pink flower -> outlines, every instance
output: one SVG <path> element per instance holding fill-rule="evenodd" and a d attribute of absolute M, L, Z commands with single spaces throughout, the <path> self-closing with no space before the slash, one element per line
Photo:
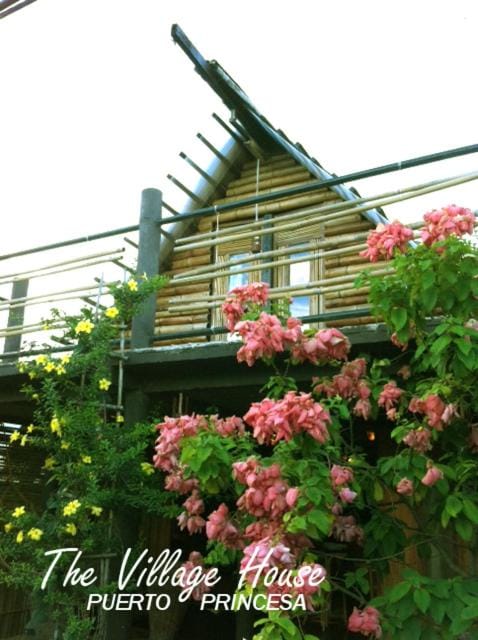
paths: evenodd
<path fill-rule="evenodd" d="M 431 433 L 429 429 L 423 428 L 418 428 L 409 432 L 402 440 L 405 444 L 419 453 L 424 453 L 432 448 L 431 441 Z"/>
<path fill-rule="evenodd" d="M 436 429 L 438 431 L 442 431 L 444 427 L 449 423 L 451 419 L 457 413 L 453 404 L 446 405 L 444 401 L 436 394 L 431 394 L 423 400 L 415 397 L 411 400 L 408 408 L 411 413 L 422 413 L 426 415 L 429 426 Z"/>
<path fill-rule="evenodd" d="M 237 500 L 237 507 L 259 518 L 268 517 L 276 521 L 295 506 L 299 493 L 298 488 L 292 488 L 281 478 L 281 470 L 278 464 L 274 464 L 268 467 L 259 467 L 256 463 L 252 469 L 252 459 L 244 463 L 234 463 L 233 468 L 233 473 L 238 481 L 247 486 L 246 492 Z"/>
<path fill-rule="evenodd" d="M 414 489 L 413 482 L 405 477 L 400 480 L 396 486 L 396 492 L 402 495 L 409 496 L 413 495 Z"/>
<path fill-rule="evenodd" d="M 217 540 L 223 543 L 226 547 L 233 548 L 241 548 L 242 546 L 239 531 L 231 522 L 229 518 L 229 509 L 223 502 L 218 508 L 209 515 L 206 525 L 206 534 L 209 540 Z"/>
<path fill-rule="evenodd" d="M 357 495 L 357 493 L 353 491 L 349 488 L 345 487 L 339 491 L 339 497 L 342 501 L 343 502 L 348 504 L 352 503 L 355 499 Z"/>
<path fill-rule="evenodd" d="M 261 565 L 271 551 L 272 552 L 268 558 L 268 563 L 262 571 L 266 572 L 268 568 L 276 567 L 283 568 L 290 568 L 294 567 L 296 563 L 296 559 L 291 552 L 290 548 L 281 543 L 274 544 L 270 538 L 265 538 L 257 542 L 254 542 L 246 547 L 243 552 L 243 557 L 240 564 L 240 568 L 244 571 L 253 557 L 254 559 L 253 565 Z M 256 575 L 256 570 L 246 573 L 246 581 L 252 583 Z"/>
<path fill-rule="evenodd" d="M 318 403 L 313 400 L 311 394 L 301 393 L 297 395 L 292 390 L 286 394 L 282 400 L 272 400 L 267 398 L 257 403 L 253 403 L 243 420 L 253 428 L 253 434 L 260 444 L 274 444 L 283 439 L 288 441 L 296 434 L 304 431 L 323 444 L 329 437 L 327 426 L 331 421 L 329 413 Z"/>
<path fill-rule="evenodd" d="M 384 407 L 386 411 L 395 407 L 403 393 L 403 390 L 396 386 L 398 385 L 393 380 L 385 384 L 379 396 L 378 401 L 378 405 Z"/>
<path fill-rule="evenodd" d="M 226 325 L 230 332 L 234 331 L 235 326 L 247 310 L 250 304 L 264 306 L 268 300 L 269 285 L 266 283 L 252 283 L 245 285 L 236 287 L 229 292 L 228 296 L 222 306 L 222 311 L 226 318 Z"/>
<path fill-rule="evenodd" d="M 441 241 L 451 235 L 460 236 L 473 233 L 475 218 L 473 212 L 469 209 L 454 205 L 450 205 L 439 210 L 434 210 L 424 215 L 424 219 L 425 225 L 421 233 L 422 240 L 427 246 L 431 246 L 433 243 Z"/>
<path fill-rule="evenodd" d="M 443 474 L 441 470 L 434 466 L 430 466 L 427 471 L 425 475 L 421 480 L 422 484 L 426 486 L 432 486 L 441 479 L 443 478 Z"/>
<path fill-rule="evenodd" d="M 190 416 L 185 415 L 177 418 L 165 417 L 164 422 L 158 424 L 156 427 L 160 434 L 157 440 L 155 449 L 156 453 L 153 458 L 154 466 L 166 472 L 173 472 L 176 468 L 178 464 L 179 454 L 179 445 L 182 438 L 195 435 L 202 428 L 207 428 L 207 421 L 204 416 L 194 414 Z"/>
<path fill-rule="evenodd" d="M 382 637 L 382 630 L 380 624 L 380 615 L 377 609 L 370 606 L 361 611 L 354 607 L 353 611 L 348 620 L 347 630 L 355 633 L 359 633 L 365 636 L 370 636 L 378 639 Z"/>
<path fill-rule="evenodd" d="M 345 484 L 352 482 L 354 477 L 353 474 L 353 470 L 349 467 L 345 467 L 337 465 L 333 465 L 330 472 L 332 483 L 334 489 L 339 487 Z"/>
<path fill-rule="evenodd" d="M 356 403 L 353 409 L 353 413 L 358 416 L 362 418 L 367 421 L 370 416 L 372 407 L 369 400 L 365 400 L 359 399 Z"/>
<path fill-rule="evenodd" d="M 237 359 L 240 363 L 244 361 L 251 367 L 258 359 L 269 359 L 274 357 L 276 353 L 283 352 L 285 348 L 284 341 L 284 330 L 279 320 L 276 316 L 262 312 L 257 321 L 241 321 L 235 327 L 235 329 L 243 339 L 244 345 L 238 350 Z"/>
<path fill-rule="evenodd" d="M 218 433 L 222 436 L 227 437 L 239 435 L 244 435 L 245 431 L 245 426 L 241 418 L 234 416 L 228 418 L 220 419 L 216 416 L 211 416 L 211 421 L 215 427 Z"/>
<path fill-rule="evenodd" d="M 211 568 L 206 571 L 203 567 L 203 562 L 202 555 L 198 552 L 191 552 L 187 561 L 181 565 L 185 569 L 185 573 L 182 577 L 179 585 L 182 589 L 186 589 L 190 586 L 188 578 L 192 571 L 195 571 L 195 575 L 197 572 L 197 567 L 202 567 L 202 576 L 206 576 L 214 570 Z M 207 586 L 204 579 L 191 591 L 191 596 L 194 600 L 199 601 L 201 600 L 204 593 L 210 591 L 210 587 Z"/>
<path fill-rule="evenodd" d="M 367 258 L 372 262 L 376 262 L 381 258 L 389 259 L 393 258 L 395 250 L 401 253 L 405 253 L 408 247 L 408 244 L 413 237 L 413 231 L 396 221 L 388 225 L 378 224 L 375 230 L 370 232 L 367 239 L 367 250 L 360 252 L 360 256 Z"/>
<path fill-rule="evenodd" d="M 200 515 L 204 510 L 204 505 L 203 501 L 200 497 L 199 492 L 195 489 L 183 504 L 186 510 L 185 512 L 181 513 L 177 519 L 181 530 L 186 528 L 191 535 L 201 530 L 205 526 L 206 522 Z"/>

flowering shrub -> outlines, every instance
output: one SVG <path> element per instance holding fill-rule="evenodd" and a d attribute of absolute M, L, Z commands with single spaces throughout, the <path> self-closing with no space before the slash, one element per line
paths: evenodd
<path fill-rule="evenodd" d="M 304 330 L 299 320 L 267 309 L 267 286 L 260 283 L 234 289 L 223 306 L 228 327 L 243 339 L 236 358 L 252 367 L 259 359 L 273 369 L 262 400 L 253 403 L 243 417 L 193 416 L 166 419 L 157 426 L 155 466 L 166 473 L 166 488 L 180 494 L 184 508 L 179 525 L 205 533 L 208 542 L 204 566 L 233 563 L 244 572 L 253 560 L 263 564 L 260 576 L 247 575 L 238 587 L 284 598 L 286 594 L 304 597 L 304 604 L 289 611 L 271 611 L 257 623 L 256 640 L 313 640 L 320 624 L 314 612 L 322 610 L 325 621 L 332 602 L 331 592 L 342 593 L 348 609 L 347 631 L 370 638 L 419 639 L 450 639 L 478 633 L 478 577 L 466 571 L 470 565 L 459 561 L 458 547 L 476 553 L 478 516 L 478 479 L 478 397 L 473 378 L 478 368 L 478 334 L 474 318 L 478 317 L 478 250 L 459 236 L 472 230 L 473 217 L 468 210 L 453 206 L 426 215 L 422 243 L 412 244 L 413 231 L 397 222 L 371 232 L 364 255 L 373 262 L 381 258 L 389 259 L 395 271 L 385 278 L 362 274 L 357 286 L 370 285 L 370 302 L 391 331 L 390 357 L 373 360 L 367 355 L 349 360 L 351 346 L 346 336 L 335 328 Z M 298 574 L 321 569 L 320 585 L 303 580 L 297 588 L 268 578 L 269 572 Z M 288 375 L 291 367 L 307 362 L 318 367 L 309 391 Z M 374 460 L 367 455 L 364 427 L 377 435 L 391 453 Z M 386 590 L 379 584 L 390 569 L 392 560 L 400 562 L 401 578 Z M 428 577 L 430 556 L 447 568 L 439 580 Z M 419 554 L 414 569 L 405 568 L 413 548 Z M 347 562 L 347 570 L 338 571 L 337 557 Z"/>
<path fill-rule="evenodd" d="M 127 328 L 142 302 L 165 282 L 162 278 L 142 279 L 111 288 L 115 304 L 96 314 L 86 307 L 79 316 L 64 317 L 67 329 L 60 339 L 71 346 L 71 353 L 62 356 L 46 353 L 20 363 L 18 368 L 29 379 L 23 390 L 35 407 L 33 424 L 11 434 L 12 447 L 25 446 L 44 455 L 41 479 L 47 497 L 41 507 L 24 503 L 12 509 L 0 508 L 2 534 L 0 538 L 0 583 L 22 588 L 39 595 L 44 608 L 42 616 L 54 622 L 60 637 L 70 640 L 82 640 L 88 636 L 94 620 L 83 615 L 86 589 L 78 587 L 63 588 L 60 581 L 50 581 L 48 590 L 41 592 L 40 583 L 51 561 L 43 552 L 47 550 L 76 547 L 85 552 L 114 554 L 122 550 L 122 541 L 113 524 L 116 513 L 126 507 L 137 508 L 156 514 L 166 501 L 157 495 L 157 480 L 149 472 L 152 467 L 146 458 L 152 430 L 149 424 L 123 425 L 123 413 L 116 407 L 116 387 L 112 369 L 111 342 L 117 339 L 123 327 Z"/>

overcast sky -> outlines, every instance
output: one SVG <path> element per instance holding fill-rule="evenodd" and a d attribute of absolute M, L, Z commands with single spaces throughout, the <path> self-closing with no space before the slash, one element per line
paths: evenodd
<path fill-rule="evenodd" d="M 166 174 L 172 172 L 193 187 L 195 176 L 185 173 L 177 154 L 182 150 L 199 160 L 204 152 L 194 135 L 200 130 L 219 145 L 223 133 L 210 117 L 213 110 L 228 118 L 216 96 L 194 71 L 190 62 L 170 38 L 171 23 L 178 22 L 206 59 L 217 59 L 235 79 L 274 126 L 283 129 L 293 141 L 298 141 L 329 170 L 339 174 L 477 142 L 476 38 L 478 10 L 476 2 L 342 1 L 338 0 L 250 1 L 72 0 L 40 0 L 0 22 L 0 51 L 1 69 L 0 208 L 2 219 L 0 253 L 137 222 L 141 189 L 153 186 L 164 190 L 166 199 L 178 207 L 182 195 L 167 183 Z M 375 194 L 383 188 L 397 188 L 427 179 L 478 169 L 477 155 L 356 185 L 362 194 Z M 443 193 L 425 203 L 435 207 L 452 202 L 478 209 L 477 182 L 465 189 Z M 418 220 L 423 206 L 412 201 L 387 214 Z"/>

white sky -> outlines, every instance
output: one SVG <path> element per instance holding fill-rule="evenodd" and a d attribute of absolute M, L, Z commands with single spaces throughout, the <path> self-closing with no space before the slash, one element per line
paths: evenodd
<path fill-rule="evenodd" d="M 216 58 L 244 89 L 275 127 L 282 128 L 293 141 L 299 140 L 327 169 L 338 174 L 476 142 L 477 99 L 476 78 L 476 41 L 478 9 L 476 2 L 400 2 L 297 0 L 293 2 L 246 0 L 239 2 L 134 0 L 40 0 L 0 22 L 1 97 L 0 202 L 1 219 L 0 253 L 137 222 L 141 189 L 151 186 L 163 189 L 167 200 L 179 205 L 182 195 L 165 180 L 168 172 L 181 176 L 181 149 L 197 160 L 203 146 L 194 138 L 197 131 L 220 138 L 222 133 L 209 117 L 213 110 L 228 118 L 217 97 L 193 70 L 192 64 L 170 38 L 170 25 L 177 21 L 207 59 Z M 477 155 L 467 158 L 356 185 L 363 194 L 378 193 L 383 187 L 397 187 L 440 176 L 478 169 Z M 463 193 L 456 191 L 438 195 L 437 206 L 454 202 L 477 209 L 476 182 Z M 406 215 L 416 220 L 423 209 L 412 201 L 399 210 L 389 209 L 389 216 Z"/>

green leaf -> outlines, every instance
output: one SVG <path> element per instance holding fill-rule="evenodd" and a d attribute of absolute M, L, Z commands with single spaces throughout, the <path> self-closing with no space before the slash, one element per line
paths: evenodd
<path fill-rule="evenodd" d="M 389 600 L 391 603 L 395 603 L 401 600 L 409 591 L 411 587 L 411 584 L 407 582 L 401 582 L 396 585 L 390 590 L 389 595 Z"/>
<path fill-rule="evenodd" d="M 397 332 L 404 328 L 407 322 L 407 310 L 402 307 L 393 307 L 391 314 L 391 320 Z"/>
<path fill-rule="evenodd" d="M 453 518 L 455 518 L 459 514 L 463 507 L 463 505 L 460 499 L 453 495 L 449 495 L 446 501 L 445 508 L 448 514 Z"/>
<path fill-rule="evenodd" d="M 437 302 L 438 294 L 437 289 L 433 288 L 429 288 L 422 291 L 421 301 L 423 305 L 424 310 L 429 313 L 435 308 Z"/>
<path fill-rule="evenodd" d="M 429 607 L 431 600 L 430 594 L 426 590 L 422 589 L 416 589 L 413 594 L 413 599 L 419 610 L 424 614 L 425 614 Z"/>
<path fill-rule="evenodd" d="M 468 498 L 463 498 L 463 513 L 473 524 L 478 525 L 478 507 L 473 501 Z"/>
<path fill-rule="evenodd" d="M 446 335 L 442 335 L 433 343 L 430 349 L 431 353 L 435 355 L 439 354 L 440 353 L 450 344 L 451 340 L 452 340 L 450 336 Z"/>
<path fill-rule="evenodd" d="M 471 620 L 475 621 L 478 620 L 478 603 L 476 603 L 463 609 L 463 610 L 461 615 L 463 620 Z"/>
<path fill-rule="evenodd" d="M 464 520 L 463 518 L 455 521 L 455 527 L 457 532 L 462 539 L 467 542 L 471 540 L 473 533 L 473 529 L 472 525 L 469 520 Z"/>

